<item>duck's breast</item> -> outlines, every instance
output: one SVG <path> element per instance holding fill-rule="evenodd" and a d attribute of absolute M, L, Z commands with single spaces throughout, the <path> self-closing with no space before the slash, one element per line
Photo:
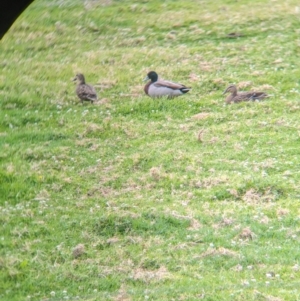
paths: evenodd
<path fill-rule="evenodd" d="M 150 84 L 151 86 L 151 81 L 149 81 L 144 87 L 144 92 L 148 95 L 149 95 L 148 91 L 149 89 Z"/>

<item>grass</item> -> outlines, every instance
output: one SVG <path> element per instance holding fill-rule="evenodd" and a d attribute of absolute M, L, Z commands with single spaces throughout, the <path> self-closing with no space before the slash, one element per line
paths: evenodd
<path fill-rule="evenodd" d="M 299 241 L 299 188 L 300 94 L 298 54 L 300 44 L 298 23 L 300 8 L 297 1 L 156 1 L 56 1 L 36 0 L 20 17 L 1 42 L 0 61 L 2 72 L 0 76 L 0 299 L 9 301 L 30 300 L 127 300 L 257 300 L 278 301 L 299 300 L 300 268 Z M 192 86 L 191 92 L 179 98 L 153 100 L 144 95 L 142 80 L 149 70 L 156 70 L 162 77 Z M 230 83 L 236 83 L 243 89 L 262 89 L 273 96 L 262 102 L 225 105 L 222 93 Z M 87 81 L 96 87 L 100 99 L 95 105 L 79 104 L 71 80 L 78 71 L 85 74 Z M 226 37 L 230 32 L 239 32 L 244 35 L 234 40 Z"/>

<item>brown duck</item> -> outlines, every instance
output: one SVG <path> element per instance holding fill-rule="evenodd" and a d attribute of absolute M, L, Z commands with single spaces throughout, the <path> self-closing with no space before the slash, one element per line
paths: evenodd
<path fill-rule="evenodd" d="M 255 91 L 243 92 L 237 92 L 237 88 L 235 85 L 231 85 L 227 87 L 228 88 L 224 91 L 223 95 L 227 93 L 231 93 L 226 98 L 226 103 L 238 103 L 244 101 L 251 101 L 260 100 L 268 97 L 267 93 Z"/>
<path fill-rule="evenodd" d="M 79 73 L 78 73 L 73 80 L 73 81 L 77 81 L 77 84 L 76 93 L 82 104 L 84 100 L 85 101 L 91 101 L 91 103 L 92 103 L 97 100 L 97 95 L 95 90 L 93 86 L 90 85 L 85 83 L 85 78 L 83 74 Z"/>
<path fill-rule="evenodd" d="M 166 96 L 169 98 L 171 98 L 182 95 L 190 91 L 191 88 L 189 88 L 184 85 L 177 83 L 160 79 L 158 78 L 158 74 L 154 71 L 150 71 L 152 72 L 149 72 L 144 80 L 151 80 L 145 85 L 144 89 L 145 93 L 149 96 L 153 98 L 163 97 Z"/>

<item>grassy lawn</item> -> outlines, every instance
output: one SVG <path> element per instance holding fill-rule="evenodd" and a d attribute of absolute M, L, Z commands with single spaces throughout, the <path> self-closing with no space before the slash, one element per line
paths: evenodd
<path fill-rule="evenodd" d="M 300 102 L 299 35 L 300 6 L 297 0 L 182 1 L 44 0 L 36 0 L 21 16 L 0 42 L 0 299 L 4 301 L 113 300 L 117 301 L 150 300 L 203 300 L 207 301 L 240 300 L 292 301 L 300 300 L 300 170 Z M 143 79 L 152 69 L 164 78 L 193 87 L 189 94 L 173 99 L 150 99 L 143 91 Z M 228 85 L 235 83 L 243 90 L 258 89 L 272 96 L 264 101 L 226 105 L 222 94 Z M 95 104 L 79 103 L 72 80 L 77 72 L 83 73 L 88 83 L 95 86 L 99 99 Z M 239 33 L 237 38 L 229 38 L 228 33 Z"/>

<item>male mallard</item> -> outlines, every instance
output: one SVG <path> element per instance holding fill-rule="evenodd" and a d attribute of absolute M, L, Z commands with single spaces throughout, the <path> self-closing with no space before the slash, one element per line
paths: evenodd
<path fill-rule="evenodd" d="M 242 101 L 251 101 L 260 100 L 265 98 L 269 96 L 266 93 L 262 92 L 253 91 L 245 92 L 237 92 L 237 88 L 235 85 L 231 85 L 227 87 L 228 88 L 224 91 L 223 95 L 229 92 L 232 93 L 228 95 L 225 101 L 229 104 L 230 103 L 235 102 L 233 103 L 238 103 Z"/>
<path fill-rule="evenodd" d="M 84 100 L 85 101 L 91 101 L 91 103 L 92 103 L 97 100 L 97 95 L 95 90 L 94 87 L 85 83 L 85 79 L 83 74 L 79 73 L 78 73 L 73 80 L 73 81 L 77 81 L 77 84 L 76 93 L 82 104 Z"/>
<path fill-rule="evenodd" d="M 184 85 L 160 79 L 158 79 L 158 74 L 154 71 L 152 71 L 147 74 L 145 80 L 151 80 L 145 85 L 144 90 L 146 94 L 153 98 L 159 97 L 168 96 L 168 98 L 172 98 L 186 93 L 191 89 Z"/>

